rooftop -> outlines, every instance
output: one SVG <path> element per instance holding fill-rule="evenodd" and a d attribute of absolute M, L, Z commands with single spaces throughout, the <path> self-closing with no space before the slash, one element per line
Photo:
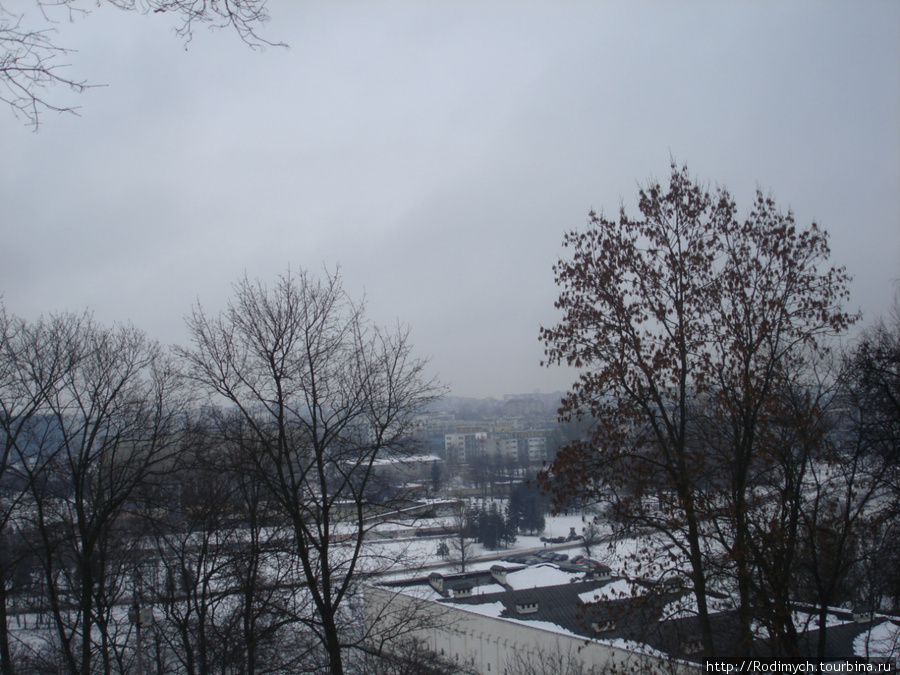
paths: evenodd
<path fill-rule="evenodd" d="M 533 566 L 494 566 L 490 569 L 457 574 L 433 573 L 429 576 L 383 583 L 422 599 L 454 605 L 461 610 L 502 620 L 525 622 L 549 631 L 600 641 L 632 645 L 636 648 L 694 661 L 701 660 L 700 632 L 692 592 L 664 581 L 630 580 L 620 577 L 599 580 L 573 567 L 546 563 Z M 838 658 L 865 657 L 879 659 L 897 655 L 900 642 L 900 619 L 876 614 L 870 622 L 857 622 L 848 610 L 829 611 L 825 655 Z M 725 598 L 714 598 L 711 604 L 716 653 L 724 655 L 737 654 L 738 622 L 736 613 Z M 815 656 L 818 642 L 817 620 L 811 608 L 795 611 L 795 624 L 801 636 L 801 654 Z M 754 656 L 766 656 L 770 653 L 763 638 L 754 645 Z"/>

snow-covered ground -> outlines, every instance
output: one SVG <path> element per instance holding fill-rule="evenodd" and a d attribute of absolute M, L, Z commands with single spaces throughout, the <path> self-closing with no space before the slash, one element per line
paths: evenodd
<path fill-rule="evenodd" d="M 583 593 L 578 599 L 583 603 L 601 602 L 643 595 L 651 591 L 646 581 L 670 580 L 682 582 L 687 589 L 690 585 L 686 575 L 687 568 L 675 547 L 667 546 L 665 541 L 652 542 L 652 537 L 611 541 L 609 528 L 597 522 L 602 542 L 591 547 L 590 557 L 607 565 L 612 569 L 614 579 L 603 587 Z M 900 654 L 900 626 L 886 617 L 871 623 L 871 629 L 860 634 L 854 644 L 855 655 L 881 659 L 897 659 Z M 568 583 L 572 575 L 553 564 L 537 564 L 507 574 L 507 584 L 517 590 L 551 586 Z M 548 546 L 537 536 L 520 536 L 508 550 L 488 551 L 479 544 L 473 544 L 466 566 L 467 571 L 486 570 L 503 558 L 520 553 L 542 550 Z M 422 566 L 421 571 L 437 571 L 447 575 L 459 572 L 456 565 L 437 556 L 437 547 L 442 540 L 435 538 L 407 542 Z M 580 535 L 592 517 L 576 515 L 547 517 L 547 527 L 541 536 L 547 538 L 568 535 L 572 527 Z M 666 606 L 662 614 L 669 620 L 697 615 L 696 597 L 688 592 Z M 479 604 L 465 604 L 465 610 L 499 619 L 504 609 L 500 602 Z M 709 609 L 714 612 L 734 610 L 735 603 L 726 592 L 725 597 L 709 596 Z M 799 611 L 793 616 L 798 630 L 814 629 L 818 618 Z M 553 550 L 573 556 L 585 554 L 583 543 L 576 542 L 552 546 Z M 424 598 L 435 599 L 437 595 L 428 585 L 405 589 L 405 593 L 420 594 Z M 482 595 L 503 590 L 497 583 L 472 588 L 472 595 Z M 852 621 L 847 617 L 829 612 L 828 622 L 831 627 Z M 623 648 L 633 650 L 639 647 L 647 649 L 646 645 L 622 644 Z M 558 632 L 566 632 L 561 627 L 550 624 L 546 629 Z M 400 545 L 379 543 L 388 547 Z"/>
<path fill-rule="evenodd" d="M 402 572 L 406 570 L 427 569 L 445 565 L 451 569 L 454 565 L 453 556 L 444 559 L 438 555 L 438 548 L 442 542 L 449 543 L 450 536 L 415 537 L 415 530 L 422 528 L 432 528 L 450 524 L 448 518 L 430 518 L 417 520 L 404 527 L 399 523 L 392 523 L 381 528 L 376 528 L 367 545 L 368 550 L 383 562 L 393 560 L 397 563 L 382 569 L 387 573 Z M 565 544 L 547 545 L 540 538 L 567 537 L 573 529 L 579 536 L 593 516 L 572 513 L 572 515 L 546 516 L 546 526 L 543 532 L 538 536 L 518 535 L 515 543 L 506 548 L 490 550 L 478 543 L 471 543 L 468 548 L 466 570 L 488 569 L 500 559 L 507 556 L 539 551 L 549 547 L 557 552 L 566 554 L 570 557 L 586 554 L 583 545 L 579 540 Z M 591 557 L 607 564 L 613 553 L 606 544 L 592 546 Z M 379 532 L 389 527 L 392 537 L 388 539 L 378 539 Z M 599 528 L 601 537 L 609 534 L 609 530 L 600 523 Z M 401 535 L 404 528 L 409 536 Z"/>
<path fill-rule="evenodd" d="M 870 631 L 861 634 L 854 640 L 854 654 L 861 657 L 887 660 L 900 666 L 900 626 L 890 621 L 884 621 L 872 627 Z"/>

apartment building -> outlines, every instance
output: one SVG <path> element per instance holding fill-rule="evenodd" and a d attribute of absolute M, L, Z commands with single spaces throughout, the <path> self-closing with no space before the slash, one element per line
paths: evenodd
<path fill-rule="evenodd" d="M 495 428 L 458 432 L 445 435 L 445 457 L 450 461 L 469 463 L 479 458 L 488 458 L 525 465 L 530 464 L 539 464 L 548 458 L 548 443 L 553 431 L 552 429 L 524 430 L 513 431 L 509 430 L 499 431 Z"/>

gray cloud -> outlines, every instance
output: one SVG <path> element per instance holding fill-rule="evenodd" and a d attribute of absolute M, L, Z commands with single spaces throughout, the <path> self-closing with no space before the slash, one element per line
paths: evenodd
<path fill-rule="evenodd" d="M 106 6 L 72 25 L 60 25 L 58 39 L 80 49 L 71 61 L 81 76 L 111 85 L 78 96 L 82 117 L 48 117 L 37 135 L 2 113 L 0 290 L 10 311 L 25 315 L 90 306 L 103 321 L 132 320 L 166 343 L 185 340 L 182 317 L 198 298 L 211 310 L 223 306 L 233 282 L 244 274 L 270 280 L 289 266 L 341 266 L 349 291 L 368 296 L 371 314 L 380 321 L 407 321 L 420 350 L 458 394 L 489 395 L 565 387 L 573 374 L 539 368 L 538 325 L 554 321 L 552 271 L 564 231 L 583 224 L 590 207 L 615 213 L 621 200 L 632 206 L 636 185 L 651 176 L 665 178 L 670 155 L 687 162 L 699 177 L 727 185 L 745 208 L 757 185 L 768 189 L 805 224 L 816 218 L 832 235 L 834 259 L 855 274 L 852 303 L 872 318 L 888 308 L 900 263 L 900 7 L 892 3 L 375 3 L 273 2 L 266 34 L 292 46 L 254 54 L 229 33 L 200 33 L 185 52 L 165 16 L 123 15 Z"/>

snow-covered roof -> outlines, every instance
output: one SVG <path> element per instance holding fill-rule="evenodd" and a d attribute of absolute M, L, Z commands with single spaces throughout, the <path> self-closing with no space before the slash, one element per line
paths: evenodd
<path fill-rule="evenodd" d="M 388 466 L 417 463 L 428 463 L 443 462 L 441 458 L 435 455 L 411 455 L 407 456 L 401 456 L 375 459 L 372 463 L 373 467 L 384 466 Z"/>
<path fill-rule="evenodd" d="M 700 645 L 696 601 L 692 593 L 675 585 L 660 584 L 657 580 L 629 580 L 621 577 L 604 580 L 593 579 L 572 567 L 547 563 L 526 567 L 492 565 L 493 570 L 481 569 L 464 574 L 435 575 L 443 580 L 441 592 L 421 580 L 407 580 L 402 593 L 452 606 L 457 610 L 506 621 L 522 622 L 533 628 L 616 646 L 634 652 L 658 655 L 671 654 L 679 658 L 700 659 Z M 856 656 L 894 661 L 900 657 L 900 622 L 882 616 L 865 625 L 854 621 L 850 612 L 833 611 L 828 614 L 829 636 L 829 655 L 844 658 Z M 713 594 L 709 598 L 714 630 L 719 639 L 727 640 L 727 635 L 736 634 L 736 615 L 731 599 Z M 802 636 L 803 650 L 812 650 L 816 640 L 817 617 L 799 607 L 794 613 L 795 623 Z M 467 585 L 471 590 L 458 595 L 454 590 Z M 520 612 L 527 603 L 529 613 Z M 759 649 L 766 650 L 764 640 Z"/>
<path fill-rule="evenodd" d="M 870 628 L 857 635 L 853 643 L 853 650 L 855 656 L 888 661 L 892 663 L 900 663 L 900 623 L 888 620 L 882 620 L 878 622 L 873 622 Z"/>
<path fill-rule="evenodd" d="M 584 574 L 575 574 L 562 570 L 556 564 L 546 563 L 507 572 L 506 582 L 513 590 L 522 590 L 532 588 L 540 588 L 570 583 Z"/>

